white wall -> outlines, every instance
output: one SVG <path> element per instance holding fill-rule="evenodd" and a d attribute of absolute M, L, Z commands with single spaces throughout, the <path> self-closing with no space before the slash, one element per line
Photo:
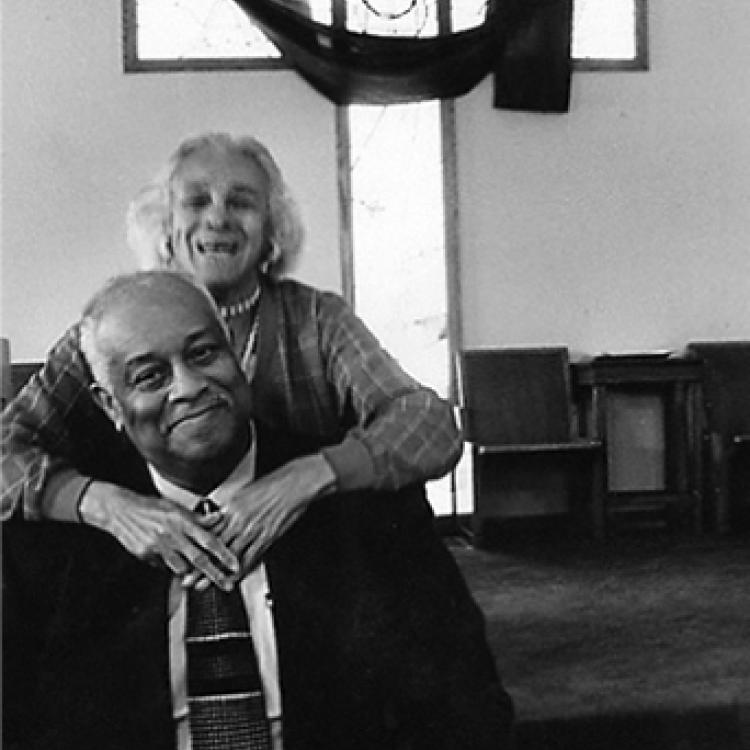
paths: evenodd
<path fill-rule="evenodd" d="M 464 342 L 466 346 L 560 342 L 586 353 L 648 348 L 680 349 L 691 338 L 750 338 L 750 4 L 745 0 L 724 0 L 719 6 L 710 0 L 650 0 L 650 72 L 646 73 L 575 73 L 569 115 L 537 115 L 489 110 L 493 87 L 488 79 L 457 106 L 462 263 Z"/>
<path fill-rule="evenodd" d="M 577 352 L 649 348 L 679 348 L 689 339 L 750 337 L 750 43 L 750 2 L 723 0 L 720 14 L 710 0 L 650 0 L 651 70 L 647 73 L 575 73 L 571 109 L 568 115 L 534 115 L 493 110 L 491 79 L 457 102 L 464 336 L 466 345 L 563 342 Z M 123 211 L 128 199 L 183 136 L 208 128 L 255 133 L 270 145 L 301 202 L 310 240 L 297 276 L 331 289 L 340 287 L 334 107 L 290 72 L 122 75 L 119 2 L 3 0 L 3 101 L 2 335 L 11 337 L 14 359 L 38 359 L 104 278 L 132 265 L 123 241 Z"/>
<path fill-rule="evenodd" d="M 296 274 L 313 283 L 332 289 L 340 288 L 334 107 L 289 71 L 153 75 L 121 73 L 120 2 L 4 0 L 2 10 L 2 189 L 2 318 L 0 334 L 10 338 L 13 359 L 39 359 L 68 323 L 75 320 L 85 299 L 111 274 L 135 267 L 124 241 L 124 211 L 129 198 L 154 173 L 181 138 L 208 129 L 255 134 L 271 148 L 301 205 L 308 235 L 306 254 Z"/>

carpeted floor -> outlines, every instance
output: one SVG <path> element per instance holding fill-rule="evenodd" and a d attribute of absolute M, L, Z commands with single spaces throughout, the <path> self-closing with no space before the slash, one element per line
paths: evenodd
<path fill-rule="evenodd" d="M 626 535 L 604 544 L 577 541 L 554 542 L 554 533 L 514 540 L 508 538 L 496 549 L 480 549 L 454 542 L 449 544 L 487 618 L 489 636 L 505 684 L 516 703 L 519 728 L 519 750 L 566 750 L 638 748 L 728 750 L 750 747 L 750 538 L 717 539 L 648 534 Z"/>

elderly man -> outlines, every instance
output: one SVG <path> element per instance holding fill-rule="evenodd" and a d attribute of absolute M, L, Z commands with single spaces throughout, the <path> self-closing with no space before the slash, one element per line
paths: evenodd
<path fill-rule="evenodd" d="M 189 561 L 171 560 L 169 572 L 134 559 L 110 536 L 90 527 L 11 521 L 5 528 L 5 636 L 6 741 L 23 747 L 172 749 L 279 748 L 286 750 L 492 749 L 505 747 L 513 708 L 498 679 L 484 633 L 483 619 L 449 553 L 434 534 L 422 488 L 413 487 L 372 499 L 372 492 L 333 494 L 311 506 L 300 522 L 269 549 L 262 562 L 240 581 L 231 576 L 224 592 L 204 578 L 197 586 L 184 586 L 178 571 Z M 82 345 L 95 378 L 93 395 L 124 437 L 122 454 L 112 457 L 117 471 L 131 486 L 180 504 L 185 517 L 195 521 L 199 506 L 210 506 L 199 522 L 213 534 L 227 531 L 222 506 L 241 501 L 244 486 L 289 459 L 320 449 L 273 433 L 251 419 L 250 393 L 212 301 L 185 277 L 165 272 L 145 272 L 115 279 L 88 304 L 82 322 Z M 127 449 L 129 443 L 147 461 L 147 471 Z"/>

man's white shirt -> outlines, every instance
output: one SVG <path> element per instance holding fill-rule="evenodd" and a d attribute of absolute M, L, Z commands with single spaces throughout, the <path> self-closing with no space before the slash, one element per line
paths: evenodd
<path fill-rule="evenodd" d="M 278 674 L 278 663 L 272 612 L 272 601 L 264 565 L 261 561 L 239 584 L 248 617 L 253 644 L 258 662 L 265 697 L 267 718 L 271 719 L 276 748 L 279 746 L 281 703 Z M 173 714 L 177 724 L 178 750 L 190 750 L 191 745 L 188 727 L 188 711 L 186 677 L 186 658 L 184 640 L 187 593 L 180 583 L 180 579 L 175 578 L 170 589 L 169 620 L 170 673 L 173 704 Z M 198 502 L 206 497 L 221 507 L 252 482 L 255 472 L 255 444 L 253 439 L 252 447 L 228 478 L 218 487 L 206 496 L 198 495 L 173 484 L 160 475 L 153 467 L 149 467 L 152 478 L 160 495 L 193 510 Z"/>

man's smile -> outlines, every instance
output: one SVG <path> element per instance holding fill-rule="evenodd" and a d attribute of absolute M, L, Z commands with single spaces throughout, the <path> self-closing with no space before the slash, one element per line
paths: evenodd
<path fill-rule="evenodd" d="M 212 416 L 216 410 L 228 408 L 229 404 L 223 398 L 215 397 L 210 400 L 188 408 L 168 421 L 165 426 L 165 433 L 169 433 L 175 430 L 179 426 L 187 422 L 195 420 L 200 420 L 208 416 Z"/>

